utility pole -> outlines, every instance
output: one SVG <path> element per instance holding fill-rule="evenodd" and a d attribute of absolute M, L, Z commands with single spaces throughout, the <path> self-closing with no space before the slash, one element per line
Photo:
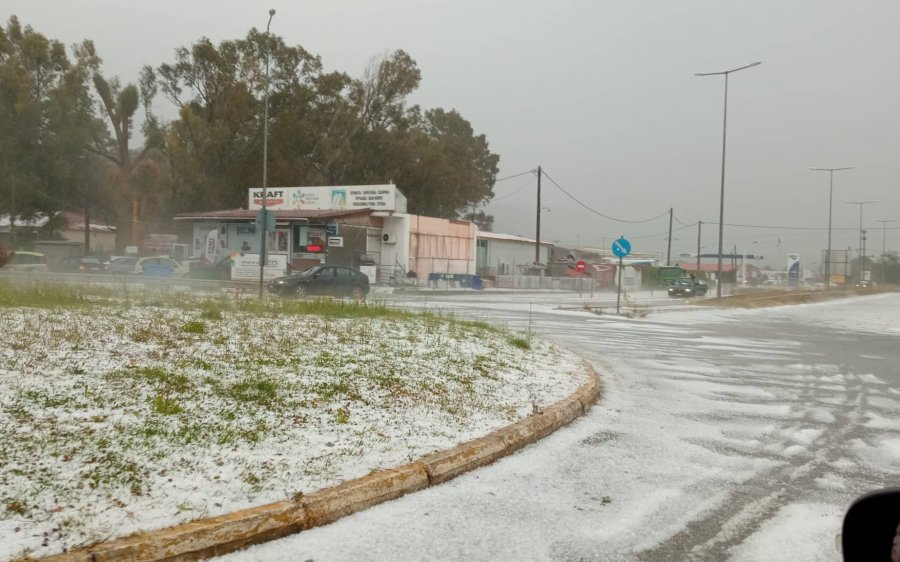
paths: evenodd
<path fill-rule="evenodd" d="M 869 281 L 865 277 L 866 268 L 865 264 L 866 260 L 866 240 L 867 242 L 866 230 L 861 230 L 861 259 L 862 267 L 860 275 L 860 281 Z"/>
<path fill-rule="evenodd" d="M 672 229 L 673 225 L 673 208 L 670 208 L 669 213 L 668 243 L 667 246 L 667 255 L 666 264 L 667 266 L 671 264 L 670 256 L 671 256 Z"/>
<path fill-rule="evenodd" d="M 90 184 L 91 178 L 87 172 L 87 157 L 81 154 L 78 158 L 78 169 L 75 175 L 81 183 L 83 197 L 84 213 L 83 221 L 84 229 L 84 255 L 89 257 L 90 253 L 90 192 L 92 188 Z"/>
<path fill-rule="evenodd" d="M 698 221 L 697 251 L 697 258 L 696 263 L 697 275 L 700 276 L 701 262 L 701 239 L 702 221 Z"/>
<path fill-rule="evenodd" d="M 16 183 L 15 178 L 12 178 L 11 187 L 11 197 L 10 220 L 10 242 L 12 251 L 16 249 L 15 217 L 16 211 L 15 207 Z"/>
<path fill-rule="evenodd" d="M 267 259 L 266 246 L 269 224 L 267 209 L 267 158 L 269 109 L 270 65 L 271 46 L 270 31 L 271 22 L 276 12 L 273 8 L 268 11 L 269 17 L 266 29 L 265 81 L 264 127 L 262 174 L 262 210 L 261 215 L 262 219 L 256 227 L 261 229 L 260 238 L 259 269 L 259 299 L 264 299 L 264 271 Z"/>
<path fill-rule="evenodd" d="M 540 241 L 541 207 L 541 182 L 542 170 L 541 166 L 538 166 L 537 171 L 537 200 L 536 223 L 535 261 L 535 265 L 540 263 Z"/>

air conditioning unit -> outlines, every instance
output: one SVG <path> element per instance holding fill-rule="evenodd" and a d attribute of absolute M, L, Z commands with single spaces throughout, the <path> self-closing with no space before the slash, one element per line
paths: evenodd
<path fill-rule="evenodd" d="M 382 237 L 382 239 L 383 243 L 392 244 L 396 243 L 397 240 L 395 235 L 391 233 L 384 233 Z"/>

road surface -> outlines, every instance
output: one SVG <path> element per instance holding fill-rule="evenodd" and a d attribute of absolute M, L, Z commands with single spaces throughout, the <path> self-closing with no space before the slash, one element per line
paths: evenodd
<path fill-rule="evenodd" d="M 556 341 L 582 354 L 601 374 L 605 395 L 588 415 L 546 439 L 492 465 L 444 484 L 376 507 L 321 528 L 220 558 L 231 562 L 257 560 L 345 561 L 358 560 L 531 560 L 564 561 L 777 560 L 837 560 L 835 542 L 844 509 L 855 495 L 900 482 L 900 372 L 894 360 L 900 339 L 900 295 L 888 294 L 809 305 L 747 311 L 692 311 L 656 313 L 631 319 L 554 309 L 554 296 L 416 297 L 393 301 L 406 307 L 450 310 L 462 316 L 484 319 Z"/>

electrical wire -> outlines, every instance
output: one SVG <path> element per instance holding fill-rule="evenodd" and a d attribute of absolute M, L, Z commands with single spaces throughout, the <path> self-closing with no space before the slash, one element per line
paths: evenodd
<path fill-rule="evenodd" d="M 620 219 L 606 215 L 590 207 L 576 198 L 563 188 L 548 174 L 542 169 L 542 173 L 562 192 L 571 199 L 587 210 L 597 215 L 612 221 L 617 222 L 633 224 L 645 223 L 653 221 L 658 219 L 669 213 L 669 210 L 666 210 L 662 213 L 649 219 L 641 220 L 630 220 Z"/>
<path fill-rule="evenodd" d="M 496 197 L 490 200 L 489 203 L 493 203 L 510 197 L 518 193 L 527 187 L 533 186 L 533 179 L 529 178 L 526 182 L 511 192 L 500 197 Z"/>
<path fill-rule="evenodd" d="M 528 174 L 532 174 L 532 175 L 537 171 L 533 169 L 527 171 L 512 175 L 497 179 L 493 180 L 495 184 L 499 182 L 511 179 L 522 176 Z"/>

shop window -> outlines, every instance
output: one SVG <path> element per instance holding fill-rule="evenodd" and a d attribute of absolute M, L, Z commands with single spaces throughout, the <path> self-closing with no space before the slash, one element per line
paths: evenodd
<path fill-rule="evenodd" d="M 326 229 L 324 225 L 293 225 L 293 251 L 295 254 L 306 253 L 324 253 L 326 248 Z"/>

